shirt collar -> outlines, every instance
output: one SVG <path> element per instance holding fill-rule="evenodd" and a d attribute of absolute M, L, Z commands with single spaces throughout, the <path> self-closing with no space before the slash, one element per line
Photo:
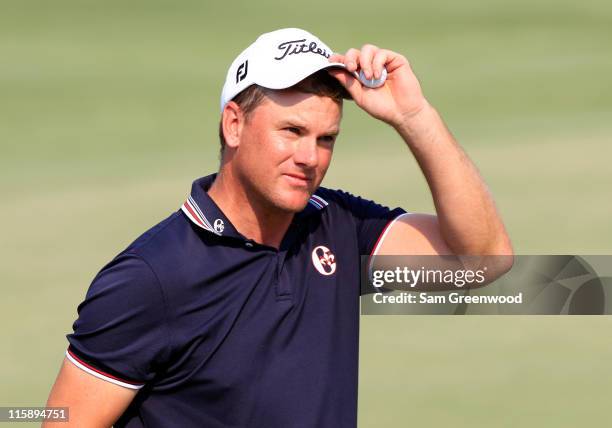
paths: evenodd
<path fill-rule="evenodd" d="M 207 193 L 215 179 L 217 174 L 213 174 L 197 179 L 193 182 L 190 195 L 180 208 L 185 214 L 195 225 L 204 230 L 219 236 L 233 237 L 245 240 L 246 238 L 236 230 L 234 226 Z M 305 217 L 319 212 L 328 206 L 328 202 L 316 193 L 312 195 L 303 211 L 296 214 L 296 221 Z"/>

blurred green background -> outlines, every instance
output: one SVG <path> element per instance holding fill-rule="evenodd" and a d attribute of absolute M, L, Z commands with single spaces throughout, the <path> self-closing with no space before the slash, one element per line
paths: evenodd
<path fill-rule="evenodd" d="M 424 2 L 312 2 L 97 1 L 0 1 L 0 272 L 0 405 L 43 406 L 59 368 L 78 305 L 96 271 L 142 232 L 179 207 L 189 191 L 191 180 L 217 169 L 218 98 L 229 62 L 260 33 L 294 25 L 310 30 L 339 52 L 368 42 L 404 53 L 410 60 L 428 96 L 477 165 L 493 191 L 518 253 L 612 254 L 612 171 L 609 163 L 612 157 L 612 2 L 600 0 L 566 1 L 435 0 Z M 483 427 L 608 425 L 612 370 L 612 317 L 362 317 L 359 417 L 361 427 L 400 426 L 448 426 Z M 344 188 L 384 203 L 414 211 L 433 212 L 427 187 L 407 149 L 390 129 L 348 104 L 332 167 L 323 185 Z"/>

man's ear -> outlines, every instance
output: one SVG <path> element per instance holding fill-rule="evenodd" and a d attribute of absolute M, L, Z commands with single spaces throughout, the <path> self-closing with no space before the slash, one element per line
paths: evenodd
<path fill-rule="evenodd" d="M 222 128 L 226 144 L 229 148 L 236 148 L 239 146 L 240 138 L 245 119 L 244 114 L 239 105 L 233 101 L 231 101 L 226 104 L 222 113 Z"/>

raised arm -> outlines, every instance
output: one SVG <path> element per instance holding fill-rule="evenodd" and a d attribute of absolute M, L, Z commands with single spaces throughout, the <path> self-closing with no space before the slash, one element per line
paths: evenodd
<path fill-rule="evenodd" d="M 367 78 L 380 77 L 383 67 L 387 68 L 388 76 L 384 86 L 374 89 L 364 87 L 351 75 L 339 69 L 333 69 L 329 72 L 340 81 L 351 94 L 356 104 L 372 116 L 389 124 L 397 131 L 409 148 L 417 161 L 428 183 L 433 199 L 437 215 L 417 214 L 404 215 L 390 227 L 377 249 L 377 254 L 412 255 L 439 254 L 472 255 L 511 255 L 513 250 L 501 218 L 495 206 L 492 196 L 475 166 L 450 133 L 438 113 L 427 101 L 423 95 L 420 85 L 406 58 L 397 53 L 366 44 L 361 50 L 351 49 L 344 55 L 333 55 L 329 61 L 344 63 L 350 71 L 362 69 Z M 501 271 L 509 270 L 512 258 L 506 258 L 507 262 Z"/>

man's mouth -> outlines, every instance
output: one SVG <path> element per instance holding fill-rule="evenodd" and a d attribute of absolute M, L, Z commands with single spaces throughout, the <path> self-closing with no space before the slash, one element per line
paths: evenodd
<path fill-rule="evenodd" d="M 291 184 L 302 187 L 306 187 L 309 186 L 312 181 L 312 178 L 304 174 L 294 173 L 285 173 L 287 174 L 283 174 Z"/>

